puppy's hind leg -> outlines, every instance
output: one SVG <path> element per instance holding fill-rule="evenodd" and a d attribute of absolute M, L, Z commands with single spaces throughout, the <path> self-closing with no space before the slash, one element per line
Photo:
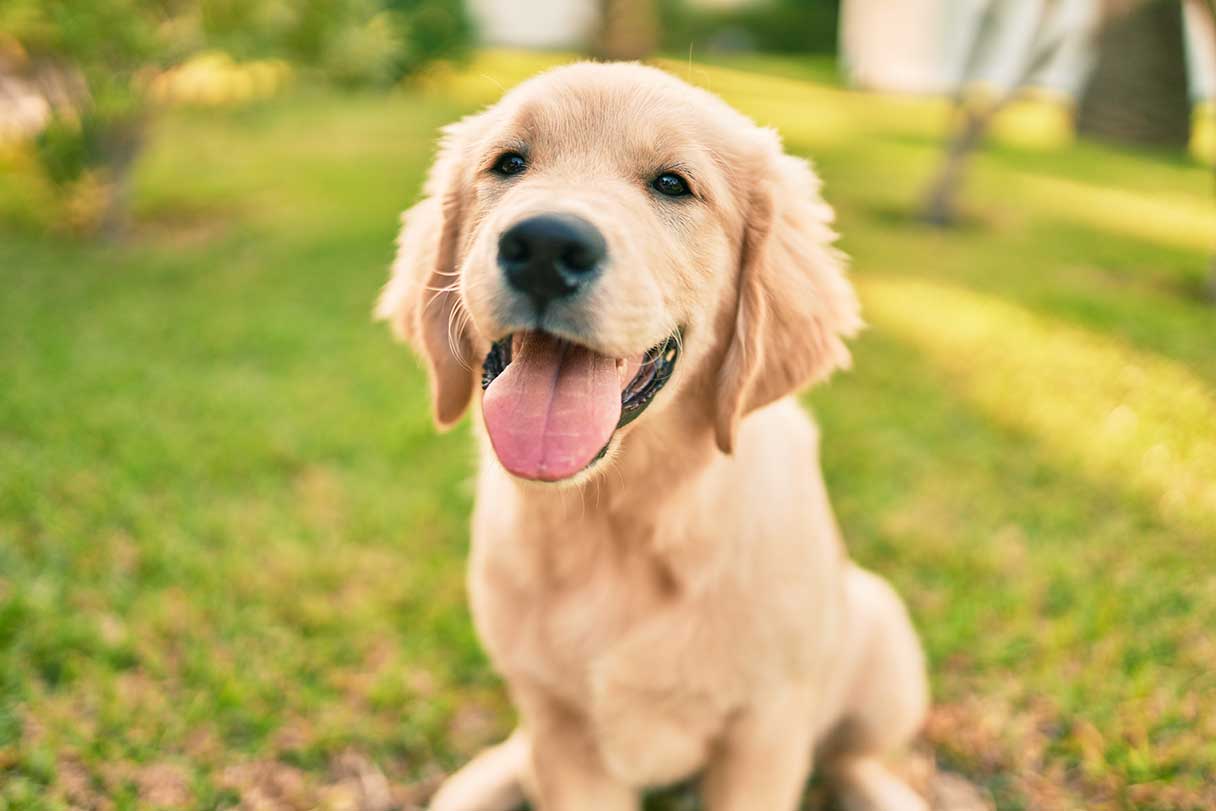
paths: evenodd
<path fill-rule="evenodd" d="M 514 811 L 522 806 L 526 799 L 525 792 L 530 785 L 530 745 L 523 730 L 518 729 L 505 741 L 483 751 L 443 783 L 430 802 L 429 811 Z"/>
<path fill-rule="evenodd" d="M 845 811 L 928 811 L 927 802 L 883 763 L 885 757 L 906 747 L 920 731 L 928 712 L 928 688 L 925 661 L 921 646 L 901 599 L 883 579 L 857 567 L 850 568 L 847 585 L 852 646 L 848 699 L 841 722 L 825 743 L 824 771 L 831 783 L 839 805 Z"/>

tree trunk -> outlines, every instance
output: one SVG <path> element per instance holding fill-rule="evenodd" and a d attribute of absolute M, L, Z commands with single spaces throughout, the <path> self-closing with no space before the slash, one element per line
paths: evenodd
<path fill-rule="evenodd" d="M 1186 67 L 1183 54 L 1182 13 L 1179 0 L 1101 0 L 1105 22 L 1099 34 L 1097 61 L 1088 87 L 1082 97 L 1078 112 L 1078 131 L 1085 135 L 1125 144 L 1185 147 L 1190 135 L 1190 105 L 1187 93 Z"/>
<path fill-rule="evenodd" d="M 600 28 L 593 47 L 593 53 L 598 58 L 614 60 L 637 60 L 650 56 L 657 49 L 659 28 L 657 10 L 654 0 L 600 0 Z"/>
<path fill-rule="evenodd" d="M 958 105 L 957 115 L 961 117 L 959 128 L 949 144 L 946 155 L 938 174 L 926 196 L 923 211 L 923 218 L 931 224 L 943 227 L 953 226 L 958 220 L 957 200 L 971 155 L 980 144 L 999 106 L 995 105 L 982 110 L 973 109 L 964 101 Z"/>
<path fill-rule="evenodd" d="M 956 130 L 948 144 L 945 157 L 936 179 L 931 186 L 922 207 L 922 218 L 932 224 L 943 227 L 954 225 L 958 220 L 957 199 L 964 182 L 967 166 L 974 151 L 980 147 L 996 115 L 1015 98 L 1021 87 L 1050 61 L 1065 41 L 1063 37 L 1043 39 L 1041 34 L 1052 8 L 1051 3 L 1042 3 L 1037 10 L 1039 16 L 1033 39 L 1028 43 L 1020 73 L 1008 87 L 991 99 L 986 92 L 976 93 L 972 85 L 975 81 L 975 72 L 999 22 L 998 7 L 993 3 L 987 6 L 974 34 L 955 100 Z"/>
<path fill-rule="evenodd" d="M 141 114 L 130 118 L 109 123 L 101 148 L 103 153 L 108 186 L 105 207 L 99 225 L 100 234 L 105 240 L 117 240 L 125 235 L 130 223 L 130 196 L 133 168 L 145 142 L 146 120 Z"/>

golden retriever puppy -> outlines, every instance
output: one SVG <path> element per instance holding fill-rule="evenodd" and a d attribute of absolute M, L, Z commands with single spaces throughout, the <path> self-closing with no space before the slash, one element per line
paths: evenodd
<path fill-rule="evenodd" d="M 709 811 L 793 811 L 815 762 L 830 777 L 846 809 L 922 810 L 924 802 L 885 768 L 882 759 L 914 738 L 927 711 L 926 675 L 920 646 L 901 601 L 883 581 L 851 564 L 842 546 L 817 464 L 817 430 L 790 395 L 850 362 L 844 340 L 862 325 L 816 178 L 805 162 L 784 154 L 777 134 L 757 126 L 712 95 L 649 66 L 585 63 L 552 70 L 510 91 L 500 102 L 447 128 L 422 201 L 405 214 L 397 258 L 376 310 L 426 361 L 439 426 L 454 424 L 473 402 L 481 451 L 469 579 L 476 629 L 519 710 L 519 728 L 506 742 L 483 753 L 446 782 L 432 801 L 432 811 L 505 811 L 527 799 L 543 811 L 624 811 L 638 808 L 640 791 L 697 775 Z"/>

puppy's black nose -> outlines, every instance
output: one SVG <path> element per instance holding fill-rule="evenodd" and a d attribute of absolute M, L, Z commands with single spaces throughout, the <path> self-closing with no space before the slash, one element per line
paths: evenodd
<path fill-rule="evenodd" d="M 606 253 L 606 243 L 600 232 L 588 222 L 572 215 L 553 214 L 534 216 L 516 223 L 500 236 L 498 262 L 509 284 L 515 289 L 532 297 L 539 309 L 551 301 L 575 294 L 597 276 Z"/>

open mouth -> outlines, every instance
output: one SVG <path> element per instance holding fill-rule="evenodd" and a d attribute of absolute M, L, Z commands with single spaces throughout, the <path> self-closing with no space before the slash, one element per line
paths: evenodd
<path fill-rule="evenodd" d="M 629 358 L 614 358 L 541 331 L 512 334 L 493 344 L 483 364 L 483 413 L 490 440 L 501 463 L 512 473 L 523 478 L 545 481 L 558 481 L 576 475 L 605 454 L 614 432 L 640 416 L 671 377 L 681 348 L 678 331 L 640 355 Z"/>

